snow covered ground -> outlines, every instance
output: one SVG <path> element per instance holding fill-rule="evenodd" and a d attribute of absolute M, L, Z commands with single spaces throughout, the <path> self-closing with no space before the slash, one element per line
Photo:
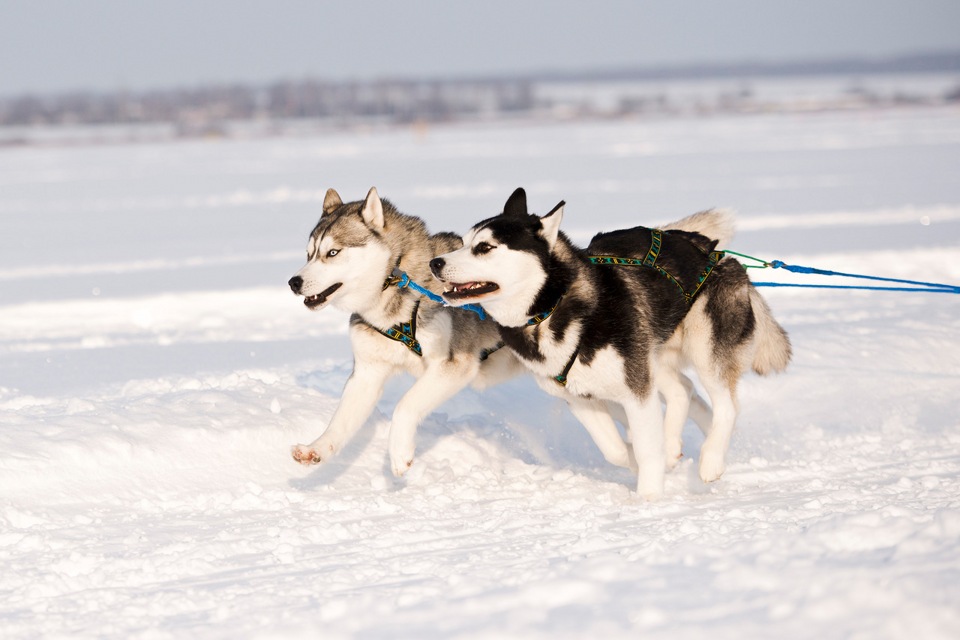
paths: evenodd
<path fill-rule="evenodd" d="M 735 251 L 827 268 L 960 284 L 960 111 L 943 109 L 542 125 L 499 125 L 347 133 L 311 138 L 0 150 L 0 638 L 76 637 L 569 638 L 960 638 L 960 296 L 766 289 L 773 311 L 792 336 L 796 358 L 784 376 L 744 379 L 739 423 L 723 480 L 704 487 L 694 471 L 701 437 L 688 425 L 684 463 L 668 477 L 666 498 L 653 504 L 637 499 L 629 472 L 609 467 L 566 409 L 523 378 L 482 393 L 464 391 L 426 421 L 418 437 L 418 461 L 403 482 L 391 477 L 385 457 L 387 418 L 409 380 L 392 384 L 371 421 L 342 455 L 321 468 L 301 468 L 290 459 L 289 446 L 318 436 L 331 415 L 351 366 L 345 317 L 332 310 L 309 314 L 284 285 L 299 266 L 326 187 L 357 199 L 373 184 L 404 211 L 425 217 L 433 230 L 461 230 L 498 210 L 513 187 L 525 186 L 536 212 L 567 199 L 566 231 L 582 242 L 597 230 L 663 222 L 715 204 L 736 207 L 742 224 Z"/>

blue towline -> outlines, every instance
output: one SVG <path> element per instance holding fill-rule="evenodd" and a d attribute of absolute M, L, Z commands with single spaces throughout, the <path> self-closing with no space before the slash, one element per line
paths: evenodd
<path fill-rule="evenodd" d="M 761 287 L 782 287 L 859 290 L 920 292 L 960 294 L 960 286 L 947 284 L 841 272 L 797 265 L 791 265 L 779 260 L 766 261 L 755 257 L 727 250 L 725 253 L 758 262 L 758 265 L 743 265 L 745 269 L 756 268 L 764 268 L 783 269 L 794 273 L 842 277 L 909 285 L 908 287 L 882 286 L 845 285 L 771 282 L 753 282 L 754 286 Z"/>
<path fill-rule="evenodd" d="M 402 289 L 409 288 L 444 306 L 450 306 L 440 295 L 436 294 L 422 286 L 411 280 L 407 274 L 396 267 L 392 272 L 392 276 L 399 279 L 396 286 Z M 486 319 L 486 314 L 481 306 L 473 304 L 467 304 L 459 307 L 473 312 L 477 314 L 481 320 Z"/>
<path fill-rule="evenodd" d="M 831 289 L 861 290 L 960 294 L 960 286 L 948 284 L 841 272 L 798 265 L 791 265 L 779 260 L 768 261 L 741 253 L 727 250 L 716 253 L 733 255 L 760 263 L 755 265 L 743 265 L 745 269 L 758 268 L 784 269 L 793 273 L 842 277 L 892 283 L 912 286 L 885 286 L 841 285 L 775 282 L 769 281 L 752 282 L 755 287 L 781 287 Z M 442 297 L 411 280 L 409 275 L 397 268 L 392 271 L 393 278 L 397 279 L 396 286 L 411 289 L 444 306 L 450 306 Z M 476 313 L 482 321 L 488 316 L 480 305 L 467 304 L 459 307 Z"/>

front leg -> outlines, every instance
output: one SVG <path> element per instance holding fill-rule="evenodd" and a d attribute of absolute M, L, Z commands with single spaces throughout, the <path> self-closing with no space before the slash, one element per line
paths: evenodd
<path fill-rule="evenodd" d="M 395 476 L 401 477 L 412 465 L 415 450 L 415 437 L 418 426 L 426 416 L 470 383 L 476 375 L 479 364 L 475 359 L 428 363 L 426 371 L 401 398 L 394 411 L 390 427 L 389 448 L 392 470 Z"/>
<path fill-rule="evenodd" d="M 635 462 L 630 454 L 630 450 L 620 434 L 608 410 L 606 402 L 573 397 L 567 400 L 571 411 L 586 429 L 608 462 L 621 467 L 636 468 Z"/>
<path fill-rule="evenodd" d="M 366 421 L 372 412 L 382 393 L 386 382 L 393 372 L 393 367 L 382 363 L 365 365 L 358 362 L 345 386 L 338 406 L 327 428 L 319 438 L 307 445 L 298 445 L 293 448 L 292 453 L 294 459 L 302 464 L 314 464 L 327 460 L 337 453 Z"/>
<path fill-rule="evenodd" d="M 637 492 L 646 499 L 653 500 L 662 496 L 664 487 L 664 477 L 666 466 L 664 443 L 663 418 L 659 399 L 656 393 L 651 391 L 644 397 L 632 397 L 621 403 L 627 415 L 633 448 L 638 467 Z"/>

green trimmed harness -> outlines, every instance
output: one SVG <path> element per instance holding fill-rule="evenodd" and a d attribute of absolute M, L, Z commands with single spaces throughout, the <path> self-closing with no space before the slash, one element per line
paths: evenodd
<path fill-rule="evenodd" d="M 652 268 L 676 285 L 680 290 L 688 306 L 692 304 L 695 297 L 699 292 L 703 284 L 726 253 L 722 251 L 713 251 L 707 254 L 707 264 L 702 272 L 698 277 L 696 284 L 693 290 L 688 293 L 676 278 L 657 263 L 662 245 L 662 231 L 658 229 L 651 229 L 651 246 L 644 259 L 618 257 L 602 255 L 596 256 L 588 256 L 587 260 L 592 263 L 600 265 L 637 266 Z"/>
<path fill-rule="evenodd" d="M 399 342 L 409 349 L 412 353 L 419 357 L 423 355 L 420 343 L 416 339 L 416 323 L 418 310 L 420 303 L 418 299 L 414 306 L 410 322 L 399 323 L 391 327 L 386 330 L 382 330 L 375 326 L 364 320 L 365 324 L 387 338 Z"/>
<path fill-rule="evenodd" d="M 528 319 L 524 327 L 539 325 L 552 315 L 555 310 L 559 305 L 563 297 L 562 295 L 553 306 L 546 311 L 535 315 Z M 488 349 L 482 349 L 480 357 L 481 361 L 485 360 L 491 355 L 505 346 L 504 341 L 499 341 L 496 345 Z"/>
<path fill-rule="evenodd" d="M 662 237 L 663 231 L 659 229 L 651 229 L 651 246 L 644 259 L 618 257 L 604 255 L 588 256 L 587 260 L 592 264 L 622 266 L 639 266 L 653 269 L 665 277 L 678 287 L 688 307 L 691 306 L 696 296 L 700 291 L 704 283 L 724 256 L 725 251 L 712 251 L 706 254 L 707 264 L 699 276 L 693 290 L 688 292 L 678 280 L 661 266 L 656 263 L 662 247 Z M 561 373 L 553 377 L 554 381 L 565 387 L 567 383 L 567 377 L 579 354 L 579 343 Z M 552 308 L 548 314 L 553 312 Z"/>
<path fill-rule="evenodd" d="M 399 342 L 409 349 L 415 356 L 422 357 L 422 349 L 420 344 L 415 338 L 417 315 L 420 303 L 419 298 L 414 306 L 410 321 L 397 324 L 385 330 L 382 330 L 360 317 L 363 323 L 387 338 Z M 402 255 L 397 258 L 395 268 L 385 280 L 382 287 L 383 292 L 389 287 L 398 283 L 400 279 L 394 272 L 398 272 Z"/>

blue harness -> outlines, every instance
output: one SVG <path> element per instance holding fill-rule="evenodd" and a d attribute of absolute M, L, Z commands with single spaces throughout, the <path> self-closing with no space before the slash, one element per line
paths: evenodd
<path fill-rule="evenodd" d="M 386 330 L 382 330 L 363 319 L 363 323 L 389 339 L 399 342 L 409 349 L 415 356 L 422 357 L 422 348 L 416 337 L 416 323 L 420 300 L 418 299 L 414 307 L 410 321 L 396 324 Z M 392 271 L 390 276 L 384 280 L 383 291 L 392 286 L 396 286 L 401 289 L 410 288 L 434 301 L 446 306 L 446 302 L 438 295 L 412 281 L 408 275 L 399 268 L 400 259 L 398 258 L 396 267 Z M 468 304 L 461 307 L 477 314 L 481 320 L 486 318 L 485 311 L 478 305 Z M 484 360 L 503 346 L 502 341 L 492 348 L 481 350 L 480 359 Z"/>

